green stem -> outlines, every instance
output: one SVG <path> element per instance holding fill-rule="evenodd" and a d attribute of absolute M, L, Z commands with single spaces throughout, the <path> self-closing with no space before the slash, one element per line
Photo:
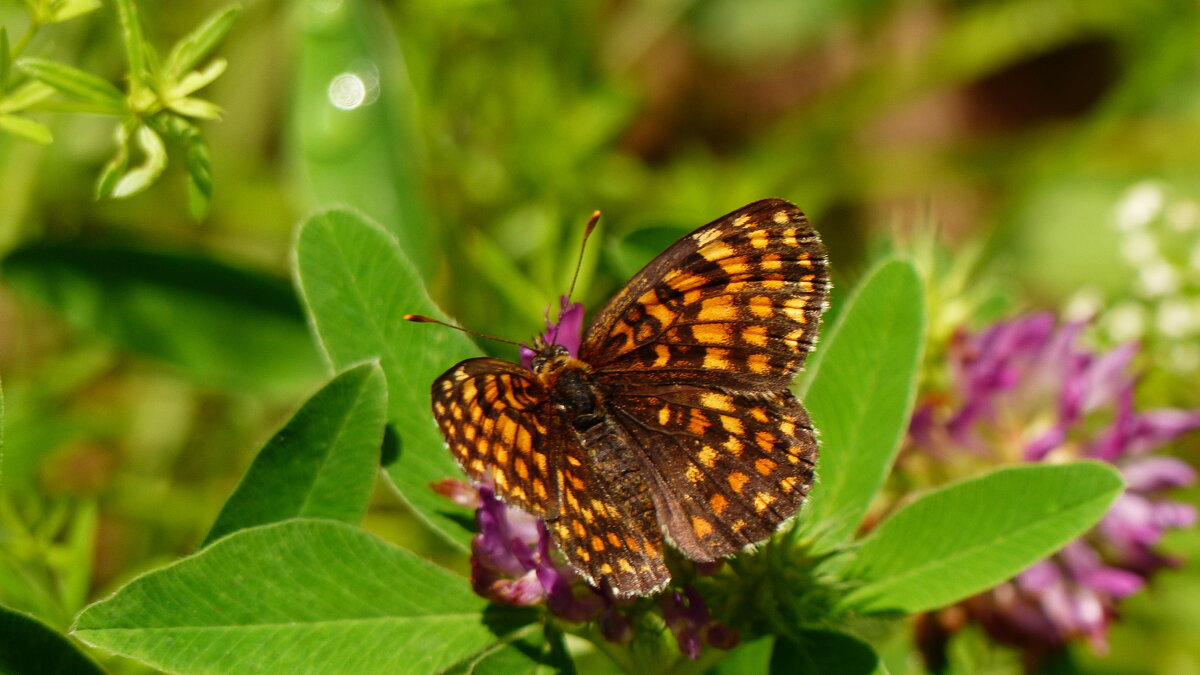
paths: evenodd
<path fill-rule="evenodd" d="M 21 54 L 31 41 L 39 28 L 41 24 L 36 17 L 31 16 L 29 24 L 24 32 L 11 49 L 10 56 L 10 60 L 15 61 Z"/>

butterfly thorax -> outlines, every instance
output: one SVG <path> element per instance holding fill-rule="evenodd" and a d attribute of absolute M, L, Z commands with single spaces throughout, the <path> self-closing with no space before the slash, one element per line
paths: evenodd
<path fill-rule="evenodd" d="M 547 345 L 535 343 L 535 349 L 541 348 L 536 353 L 533 362 L 534 372 L 547 391 L 550 402 L 576 432 L 582 433 L 603 421 L 606 414 L 601 396 L 592 380 L 590 367 L 585 363 L 570 356 L 566 348 L 560 345 Z"/>

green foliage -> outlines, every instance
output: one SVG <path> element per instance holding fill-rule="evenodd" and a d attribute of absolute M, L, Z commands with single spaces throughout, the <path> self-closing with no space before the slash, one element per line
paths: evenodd
<path fill-rule="evenodd" d="M 796 640 L 777 638 L 772 652 L 768 671 L 773 675 L 782 675 L 786 673 L 810 673 L 814 675 L 871 675 L 878 672 L 881 664 L 870 646 L 858 639 L 842 633 L 824 630 L 802 631 Z"/>
<path fill-rule="evenodd" d="M 0 672 L 17 674 L 30 673 L 54 673 L 88 675 L 99 675 L 104 672 L 68 640 L 34 618 L 0 606 Z"/>
<path fill-rule="evenodd" d="M 804 377 L 796 386 L 821 434 L 821 451 L 817 471 L 819 477 L 805 511 L 804 525 L 818 537 L 823 548 L 837 546 L 854 532 L 886 478 L 907 427 L 913 404 L 924 339 L 924 309 L 920 279 L 910 263 L 894 260 L 873 269 L 846 302 L 835 324 L 828 329 Z"/>
<path fill-rule="evenodd" d="M 109 598 L 91 606 L 78 617 L 71 634 L 89 644 L 174 672 L 287 672 L 438 673 L 485 650 L 533 618 L 527 611 L 486 607 L 486 602 L 474 594 L 465 580 L 349 525 L 332 521 L 301 519 L 239 531 L 212 544 L 200 553 L 137 578 Z"/>
<path fill-rule="evenodd" d="M 863 584 L 844 598 L 843 605 L 867 612 L 893 610 L 914 613 L 945 606 L 1005 581 L 1075 538 L 1099 521 L 1123 489 L 1122 477 L 1109 465 L 1090 461 L 1066 465 L 1031 465 L 998 470 L 985 476 L 957 483 L 925 494 L 900 509 L 862 541 L 847 576 L 861 579 Z"/>
<path fill-rule="evenodd" d="M 354 212 L 336 210 L 313 216 L 300 227 L 296 242 L 296 277 L 322 347 L 328 359 L 337 369 L 367 359 L 378 359 L 387 377 L 389 418 L 399 439 L 399 457 L 385 469 L 411 508 L 451 542 L 465 548 L 470 534 L 463 523 L 470 520 L 469 513 L 430 490 L 430 483 L 446 477 L 461 475 L 431 419 L 430 385 L 437 376 L 462 359 L 479 354 L 469 339 L 457 331 L 404 321 L 404 315 L 411 313 L 446 318 L 426 293 L 418 272 L 388 232 Z"/>
<path fill-rule="evenodd" d="M 42 108 L 76 113 L 85 112 L 117 117 L 116 152 L 100 173 L 95 190 L 97 197 L 125 198 L 138 194 L 157 182 L 168 164 L 164 135 L 184 147 L 188 180 L 190 214 L 199 220 L 206 215 L 211 197 L 211 171 L 206 142 L 188 118 L 207 120 L 219 119 L 221 108 L 192 94 L 216 80 L 226 70 L 226 60 L 218 58 L 197 68 L 228 33 L 241 8 L 233 4 L 220 9 L 175 44 L 161 68 L 154 51 L 144 35 L 137 7 L 133 0 L 117 0 L 116 6 L 128 68 L 125 93 L 104 79 L 79 68 L 45 58 L 27 57 L 15 63 L 30 80 L 9 89 L 10 62 L 23 50 L 38 27 L 75 18 L 101 6 L 97 0 L 43 0 L 29 4 L 31 27 L 19 45 L 10 48 L 5 30 L 0 37 L 0 129 L 44 145 L 53 141 L 51 131 L 39 122 L 11 113 Z M 66 105 L 46 100 L 55 91 L 67 97 L 73 103 Z M 130 155 L 140 155 L 141 162 L 129 169 Z"/>
<path fill-rule="evenodd" d="M 315 379 L 320 368 L 296 298 L 286 284 L 258 272 L 230 265 L 211 257 L 182 252 L 123 246 L 88 246 L 72 244 L 42 244 L 16 250 L 3 260 L 5 279 L 16 292 L 56 309 L 70 325 L 102 336 L 134 352 L 166 361 L 201 383 L 245 387 L 260 391 L 287 390 Z"/>
<path fill-rule="evenodd" d="M 345 2 L 332 5 L 315 0 L 298 3 L 303 31 L 298 49 L 294 112 L 295 138 L 304 180 L 301 190 L 305 204 L 319 207 L 337 204 L 353 205 L 387 229 L 397 240 L 404 252 L 426 280 L 434 274 L 437 257 L 437 215 L 426 210 L 422 188 L 424 181 L 423 150 L 415 124 L 415 101 L 396 33 L 387 29 L 383 8 L 370 3 Z"/>
<path fill-rule="evenodd" d="M 237 530 L 294 518 L 327 518 L 358 524 L 366 511 L 376 474 L 386 418 L 387 398 L 383 373 L 374 362 L 348 369 L 334 378 L 310 399 L 265 445 L 222 510 L 206 539 L 206 544 Z"/>

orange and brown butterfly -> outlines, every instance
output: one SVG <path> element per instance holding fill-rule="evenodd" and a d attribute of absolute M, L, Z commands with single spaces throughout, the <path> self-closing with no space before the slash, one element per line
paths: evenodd
<path fill-rule="evenodd" d="M 683 237 L 638 272 L 589 324 L 577 356 L 562 345 L 536 338 L 531 369 L 495 358 L 472 358 L 455 365 L 432 384 L 434 417 L 456 459 L 471 479 L 493 483 L 498 496 L 545 521 L 552 539 L 571 566 L 591 583 L 621 597 L 649 595 L 663 588 L 671 577 L 663 559 L 665 540 L 695 561 L 715 561 L 768 537 L 799 509 L 812 483 L 818 447 L 809 416 L 788 387 L 813 346 L 829 289 L 825 249 L 800 210 L 784 200 L 766 199 L 745 206 Z"/>

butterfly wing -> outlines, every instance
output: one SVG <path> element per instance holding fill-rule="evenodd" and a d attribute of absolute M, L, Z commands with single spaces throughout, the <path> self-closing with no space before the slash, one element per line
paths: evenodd
<path fill-rule="evenodd" d="M 477 481 L 490 480 L 505 501 L 542 518 L 556 515 L 559 503 L 559 483 L 556 468 L 561 459 L 556 456 L 555 428 L 552 409 L 542 384 L 528 371 L 513 363 L 491 358 L 473 358 L 461 362 L 444 373 L 432 385 L 432 399 L 435 418 L 454 456 L 467 475 Z"/>
<path fill-rule="evenodd" d="M 552 539 L 571 565 L 597 587 L 606 583 L 619 596 L 647 595 L 661 588 L 670 578 L 663 559 L 662 535 L 654 517 L 654 507 L 647 493 L 618 494 L 613 483 L 598 476 L 594 458 L 564 426 L 559 414 L 554 410 L 541 383 L 532 373 L 513 363 L 491 358 L 472 358 L 455 365 L 434 382 L 432 392 L 434 416 L 448 444 L 463 470 L 475 481 L 491 481 L 502 499 L 545 520 Z"/>
<path fill-rule="evenodd" d="M 689 386 L 664 386 L 633 389 L 609 398 L 616 419 L 641 452 L 654 477 L 653 492 L 660 521 L 677 547 L 690 558 L 707 562 L 732 554 L 746 546 L 766 538 L 799 509 L 812 483 L 817 444 L 808 415 L 790 393 L 754 396 L 721 392 Z"/>
<path fill-rule="evenodd" d="M 749 204 L 685 236 L 643 268 L 599 314 L 586 333 L 580 358 L 593 366 L 599 383 L 686 384 L 743 392 L 780 391 L 788 386 L 816 339 L 819 318 L 827 303 L 829 285 L 824 247 L 800 210 L 784 200 L 770 199 Z"/>
<path fill-rule="evenodd" d="M 596 587 L 607 586 L 612 593 L 620 597 L 649 595 L 662 588 L 671 579 L 663 558 L 663 540 L 661 530 L 655 517 L 655 506 L 643 481 L 612 481 L 598 458 L 609 451 L 624 452 L 626 447 L 615 445 L 585 449 L 572 434 L 564 434 L 562 470 L 563 477 L 558 517 L 547 520 L 548 530 L 555 544 L 571 565 Z M 643 489 L 628 489 L 635 484 Z"/>

